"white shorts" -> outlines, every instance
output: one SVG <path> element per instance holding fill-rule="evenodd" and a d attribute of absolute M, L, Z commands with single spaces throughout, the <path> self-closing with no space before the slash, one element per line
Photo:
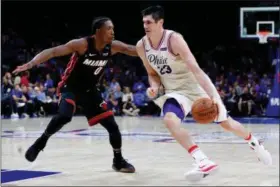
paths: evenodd
<path fill-rule="evenodd" d="M 205 98 L 205 97 L 209 98 L 208 94 L 193 95 L 188 94 L 185 96 L 181 94 L 175 93 L 168 93 L 154 100 L 155 103 L 162 109 L 163 109 L 163 106 L 168 98 L 174 98 L 181 106 L 184 112 L 185 116 L 187 116 L 190 112 L 194 101 L 200 98 Z M 224 121 L 228 119 L 228 113 L 222 101 L 222 100 L 219 99 L 217 102 L 219 111 L 218 116 L 218 118 L 214 121 L 218 123 Z"/>

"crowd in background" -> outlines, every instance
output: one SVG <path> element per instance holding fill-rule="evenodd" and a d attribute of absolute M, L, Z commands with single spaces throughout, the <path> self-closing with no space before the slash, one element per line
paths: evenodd
<path fill-rule="evenodd" d="M 57 112 L 59 99 L 56 93 L 56 88 L 68 60 L 68 57 L 52 59 L 28 71 L 15 75 L 11 74 L 12 70 L 18 65 L 28 62 L 46 46 L 57 46 L 63 42 L 49 40 L 48 44 L 40 44 L 36 43 L 31 45 L 13 29 L 10 28 L 3 31 L 1 38 L 2 42 L 2 58 L 1 71 L 2 75 L 1 90 L 1 103 L 2 107 L 1 114 L 3 118 L 34 117 L 51 115 Z M 252 44 L 249 46 L 219 45 L 210 50 L 204 51 L 194 50 L 193 52 L 198 62 L 203 69 L 209 76 L 215 85 L 230 115 L 235 116 L 263 116 L 265 111 L 272 85 L 272 81 L 274 74 L 267 56 L 261 55 L 256 48 L 252 48 Z M 131 116 L 144 115 L 160 115 L 160 110 L 146 95 L 146 90 L 149 85 L 146 71 L 141 62 L 138 58 L 134 58 L 123 55 L 118 55 L 113 58 L 113 65 L 106 69 L 102 87 L 102 96 L 116 115 L 127 115 Z M 77 110 L 78 115 L 82 110 Z"/>

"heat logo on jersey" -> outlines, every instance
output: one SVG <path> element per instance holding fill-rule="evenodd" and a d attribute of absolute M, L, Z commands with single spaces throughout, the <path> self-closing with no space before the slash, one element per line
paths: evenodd
<path fill-rule="evenodd" d="M 107 104 L 105 101 L 101 101 L 103 102 L 99 104 L 101 105 L 99 105 L 102 109 L 106 111 L 108 109 Z"/>
<path fill-rule="evenodd" d="M 108 60 L 91 60 L 87 59 L 82 63 L 89 66 L 94 66 L 97 67 L 95 66 L 99 67 L 103 67 L 107 64 Z"/>

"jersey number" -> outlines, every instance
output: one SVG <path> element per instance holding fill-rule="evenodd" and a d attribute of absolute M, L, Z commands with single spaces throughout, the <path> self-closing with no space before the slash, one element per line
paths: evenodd
<path fill-rule="evenodd" d="M 169 65 L 165 65 L 161 67 L 160 71 L 161 75 L 166 74 L 168 74 L 172 72 L 172 70 Z"/>
<path fill-rule="evenodd" d="M 94 75 L 98 75 L 103 68 L 104 67 L 99 67 L 94 71 Z"/>

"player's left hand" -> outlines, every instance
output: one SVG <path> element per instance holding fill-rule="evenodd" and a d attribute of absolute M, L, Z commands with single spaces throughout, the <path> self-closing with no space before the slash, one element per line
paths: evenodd
<path fill-rule="evenodd" d="M 16 66 L 18 67 L 11 73 L 16 74 L 17 74 L 21 72 L 25 71 L 32 68 L 32 65 L 29 63 L 27 63 L 20 66 Z"/>
<path fill-rule="evenodd" d="M 216 103 L 217 105 L 217 99 L 212 97 L 211 99 L 215 105 Z"/>
<path fill-rule="evenodd" d="M 149 87 L 146 92 L 147 96 L 151 99 L 153 99 L 157 96 L 158 92 L 158 88 L 150 87 Z"/>

